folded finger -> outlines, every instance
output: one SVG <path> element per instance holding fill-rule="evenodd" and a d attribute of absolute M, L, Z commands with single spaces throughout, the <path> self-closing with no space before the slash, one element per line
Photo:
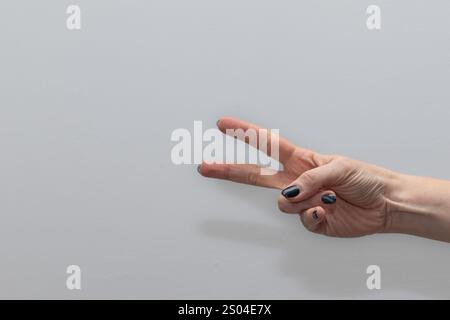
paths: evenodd
<path fill-rule="evenodd" d="M 302 223 L 306 229 L 312 232 L 317 232 L 322 225 L 323 225 L 324 221 L 326 218 L 326 211 L 323 207 L 319 206 L 316 206 L 303 211 L 300 215 L 300 219 Z"/>
<path fill-rule="evenodd" d="M 326 207 L 329 212 L 333 212 L 337 199 L 336 195 L 332 190 L 327 190 L 318 193 L 309 198 L 302 201 L 296 202 L 292 202 L 287 199 L 283 196 L 278 197 L 278 206 L 281 211 L 287 213 L 299 213 L 303 211 L 312 207 L 318 206 L 322 206 Z"/>

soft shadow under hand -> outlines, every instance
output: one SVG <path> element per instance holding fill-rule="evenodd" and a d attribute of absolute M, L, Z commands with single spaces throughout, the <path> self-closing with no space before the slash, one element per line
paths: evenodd
<path fill-rule="evenodd" d="M 295 225 L 292 219 L 297 217 L 291 216 L 280 222 L 277 227 L 257 222 L 253 222 L 213 219 L 205 221 L 200 225 L 200 231 L 208 237 L 279 250 L 284 253 L 280 261 L 280 273 L 285 276 L 290 277 L 309 292 L 326 297 L 340 298 L 357 297 L 381 298 L 386 297 L 401 298 L 401 294 L 408 293 L 413 294 L 419 297 L 441 297 L 450 295 L 450 287 L 442 284 L 449 281 L 445 265 L 440 265 L 436 259 L 439 247 L 443 248 L 441 243 L 398 235 L 378 235 L 360 238 L 343 239 L 326 237 L 303 230 L 298 220 Z M 365 272 L 366 267 L 372 264 L 379 264 L 382 269 L 383 281 L 383 290 L 369 291 L 366 287 L 366 280 L 368 276 Z M 424 273 L 423 267 L 432 256 L 434 260 L 427 266 L 434 270 L 432 274 Z M 428 275 L 426 280 L 416 277 L 422 274 Z M 418 259 L 422 260 L 422 264 L 410 263 Z M 410 251 L 405 249 L 410 242 Z M 391 240 L 396 244 L 388 244 Z M 422 258 L 417 257 L 422 252 Z M 440 291 L 435 289 L 441 287 Z"/>

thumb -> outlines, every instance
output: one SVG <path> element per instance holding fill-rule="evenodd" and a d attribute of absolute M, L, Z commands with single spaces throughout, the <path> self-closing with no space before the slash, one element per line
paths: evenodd
<path fill-rule="evenodd" d="M 346 169 L 339 161 L 330 161 L 328 164 L 306 171 L 295 180 L 286 188 L 282 190 L 282 194 L 289 202 L 299 202 L 312 196 L 322 189 L 326 187 L 328 188 L 338 183 L 339 179 L 345 175 Z"/>

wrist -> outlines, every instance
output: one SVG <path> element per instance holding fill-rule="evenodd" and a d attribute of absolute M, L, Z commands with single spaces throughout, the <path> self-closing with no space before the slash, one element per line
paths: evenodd
<path fill-rule="evenodd" d="M 450 241 L 450 206 L 449 201 L 450 183 L 446 181 L 400 174 L 396 174 L 387 184 L 386 193 L 386 228 L 385 232 L 409 234 L 446 241 Z"/>

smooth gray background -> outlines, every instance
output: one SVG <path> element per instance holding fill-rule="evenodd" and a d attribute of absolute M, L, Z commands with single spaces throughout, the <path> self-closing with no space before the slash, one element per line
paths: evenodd
<path fill-rule="evenodd" d="M 379 235 L 356 239 L 339 239 L 322 237 L 303 230 L 296 217 L 276 213 L 278 192 L 204 179 L 197 174 L 194 166 L 174 166 L 170 160 L 171 134 L 175 128 L 192 128 L 194 120 L 203 120 L 206 126 L 213 127 L 218 117 L 231 114 L 275 129 L 299 145 L 327 153 L 339 153 L 407 173 L 450 179 L 450 89 L 450 2 L 446 0 L 349 1 L 247 0 L 124 0 L 30 1 L 0 1 L 0 298 L 450 298 L 450 244 L 400 235 Z M 72 263 L 82 266 L 82 291 L 67 291 L 65 268 Z M 82 31 L 67 31 L 65 10 L 69 4 L 80 4 L 82 11 Z M 366 289 L 366 266 L 377 263 L 382 269 L 382 290 L 374 292 Z M 367 5 L 376 4 L 382 8 L 382 31 L 368 31 L 365 24 Z"/>

